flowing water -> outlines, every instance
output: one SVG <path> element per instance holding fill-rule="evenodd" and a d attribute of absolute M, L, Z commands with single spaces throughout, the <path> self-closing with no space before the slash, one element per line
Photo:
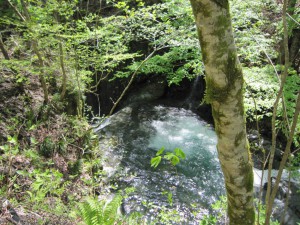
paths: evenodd
<path fill-rule="evenodd" d="M 94 129 L 101 136 L 100 140 L 110 142 L 114 147 L 106 147 L 103 153 L 105 160 L 104 170 L 110 179 L 118 175 L 122 178 L 115 182 L 119 188 L 134 187 L 135 191 L 124 201 L 123 209 L 125 213 L 140 212 L 146 216 L 150 221 L 154 221 L 162 209 L 169 211 L 175 208 L 182 221 L 173 224 L 196 224 L 203 215 L 208 213 L 210 206 L 220 195 L 224 195 L 223 177 L 217 157 L 216 144 L 216 135 L 212 127 L 191 111 L 183 109 L 150 104 L 148 105 L 127 107 Z M 155 169 L 151 168 L 150 163 L 151 158 L 155 156 L 156 152 L 162 147 L 171 152 L 176 148 L 182 149 L 187 157 L 175 167 L 164 161 Z"/>

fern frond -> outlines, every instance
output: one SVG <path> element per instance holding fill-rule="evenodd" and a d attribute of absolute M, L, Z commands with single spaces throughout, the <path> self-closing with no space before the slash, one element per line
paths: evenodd
<path fill-rule="evenodd" d="M 121 215 L 118 215 L 118 209 L 120 206 L 122 202 L 123 197 L 119 194 L 116 194 L 112 200 L 110 201 L 98 201 L 97 199 L 93 198 L 89 198 L 84 202 L 79 204 L 79 214 L 82 219 L 86 225 L 113 225 L 118 224 L 119 219 Z"/>
<path fill-rule="evenodd" d="M 118 208 L 119 208 L 122 202 L 123 197 L 119 194 L 116 194 L 112 200 L 106 204 L 106 205 L 103 212 L 104 224 L 107 225 L 114 225 L 114 223 L 118 220 L 118 216 L 117 211 L 118 213 Z"/>
<path fill-rule="evenodd" d="M 102 212 L 104 204 L 96 199 L 90 198 L 89 198 L 84 202 L 79 204 L 79 213 L 82 219 L 85 223 L 87 225 L 98 225 L 102 224 L 103 219 L 102 214 L 103 216 L 103 212 Z"/>

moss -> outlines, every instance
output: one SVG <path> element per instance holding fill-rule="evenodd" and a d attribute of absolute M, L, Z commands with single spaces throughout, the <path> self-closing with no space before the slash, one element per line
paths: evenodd
<path fill-rule="evenodd" d="M 234 143 L 236 148 L 237 147 L 239 146 L 241 141 L 245 138 L 245 134 L 244 131 L 242 131 L 240 132 L 236 135 Z"/>
<path fill-rule="evenodd" d="M 200 13 L 202 14 L 206 17 L 210 17 L 211 15 L 211 11 L 208 9 L 211 7 L 208 7 L 200 1 L 196 0 L 192 0 L 190 1 L 193 9 L 194 15 L 198 14 L 196 13 Z"/>
<path fill-rule="evenodd" d="M 220 126 L 221 121 L 221 117 L 224 117 L 225 115 L 219 111 L 214 108 L 216 107 L 212 107 L 212 112 L 215 124 L 215 131 L 217 134 L 219 136 L 223 134 L 219 128 Z"/>
<path fill-rule="evenodd" d="M 222 40 L 222 36 L 223 38 L 225 34 L 227 29 L 230 29 L 231 25 L 231 21 L 229 16 L 228 18 L 228 15 L 225 14 L 225 15 L 218 16 L 215 24 L 215 28 L 216 27 L 219 29 L 215 29 L 213 33 L 214 35 L 219 37 L 220 39 L 218 40 Z M 221 44 L 221 47 L 224 47 L 224 44 L 227 45 L 227 43 L 225 40 L 222 46 Z"/>
<path fill-rule="evenodd" d="M 204 64 L 207 64 L 208 63 L 208 59 L 206 49 L 208 49 L 208 43 L 204 41 L 203 37 L 202 36 L 201 30 L 197 28 L 198 35 L 200 42 L 202 57 Z"/>
<path fill-rule="evenodd" d="M 224 8 L 228 9 L 229 8 L 229 4 L 228 0 L 213 0 L 213 2 L 214 2 L 221 7 Z"/>
<path fill-rule="evenodd" d="M 235 200 L 236 196 L 235 197 L 231 196 L 232 197 L 228 198 L 228 214 L 230 221 L 230 225 L 242 225 L 240 224 L 247 225 L 254 225 L 255 223 L 255 214 L 254 207 L 250 207 L 248 203 L 249 202 L 253 202 L 253 197 L 251 196 L 247 197 L 246 203 L 243 205 L 242 206 L 238 205 L 235 204 Z M 237 210 L 239 211 L 243 210 L 243 215 L 239 215 L 238 217 Z M 230 198 L 232 198 L 232 201 L 230 201 Z"/>
<path fill-rule="evenodd" d="M 235 83 L 238 79 L 242 84 L 243 80 L 242 72 L 238 64 L 235 50 L 231 50 L 233 51 L 229 51 L 228 56 L 227 62 L 225 62 L 225 67 L 224 72 L 226 76 L 226 83 L 227 83 L 224 87 L 220 87 L 214 80 L 213 78 L 207 77 L 206 78 L 206 84 L 207 86 L 206 91 L 205 100 L 207 103 L 211 103 L 214 101 L 222 102 L 226 102 L 227 98 L 228 98 L 230 93 L 235 87 Z M 239 89 L 236 96 L 235 96 L 238 100 L 238 107 L 241 111 L 242 114 L 244 114 L 244 110 L 242 94 L 242 87 L 240 91 Z"/>
<path fill-rule="evenodd" d="M 252 170 L 252 165 L 251 167 L 250 163 L 242 169 L 243 176 L 244 178 L 243 182 L 245 185 L 247 192 L 249 192 L 253 190 L 253 186 L 254 178 Z"/>
<path fill-rule="evenodd" d="M 236 96 L 237 101 L 238 99 L 236 106 L 237 110 L 238 108 L 238 113 L 242 116 L 244 116 L 245 111 L 244 108 L 244 91 L 242 87 L 237 93 Z"/>
<path fill-rule="evenodd" d="M 206 84 L 207 88 L 206 89 L 205 100 L 207 103 L 211 103 L 214 101 L 222 102 L 226 101 L 226 100 L 228 96 L 228 90 L 227 86 L 223 87 L 221 87 L 211 78 L 207 76 L 205 80 L 206 80 Z"/>

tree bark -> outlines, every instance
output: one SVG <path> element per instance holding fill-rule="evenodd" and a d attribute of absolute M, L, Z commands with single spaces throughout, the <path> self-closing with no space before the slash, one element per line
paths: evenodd
<path fill-rule="evenodd" d="M 10 58 L 8 52 L 6 50 L 4 43 L 3 44 L 1 33 L 0 36 L 0 48 L 3 55 L 6 60 L 10 60 Z"/>
<path fill-rule="evenodd" d="M 66 93 L 66 90 L 67 76 L 64 64 L 64 58 L 63 53 L 64 55 L 63 49 L 62 42 L 59 42 L 60 61 L 61 68 L 62 72 L 62 82 L 61 89 L 62 89 L 61 91 L 60 100 L 63 101 Z"/>
<path fill-rule="evenodd" d="M 215 129 L 218 137 L 218 142 L 217 147 L 220 162 L 224 176 L 228 203 L 228 214 L 231 225 L 253 225 L 255 222 L 255 214 L 253 200 L 253 169 L 246 133 L 243 97 L 243 76 L 241 67 L 237 57 L 236 49 L 233 36 L 228 0 L 190 0 L 195 18 L 205 67 L 207 88 L 205 100 L 211 103 L 215 125 Z"/>

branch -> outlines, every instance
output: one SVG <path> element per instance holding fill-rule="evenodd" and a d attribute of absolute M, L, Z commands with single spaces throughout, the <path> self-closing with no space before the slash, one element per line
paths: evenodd
<path fill-rule="evenodd" d="M 25 4 L 24 0 L 20 0 L 21 2 L 21 4 L 23 8 L 26 20 L 30 20 L 30 15 L 27 8 L 26 3 Z"/>
<path fill-rule="evenodd" d="M 269 202 L 268 201 L 268 206 L 270 209 L 271 210 L 278 190 L 280 181 L 282 176 L 283 170 L 288 159 L 291 151 L 291 146 L 293 142 L 293 139 L 295 132 L 298 120 L 298 118 L 300 110 L 300 92 L 299 90 L 298 95 L 297 102 L 292 124 L 291 131 L 290 131 L 288 140 L 280 165 L 277 177 L 276 178 L 275 184 L 272 190 Z"/>
<path fill-rule="evenodd" d="M 300 26 L 300 23 L 293 18 L 289 13 L 286 13 L 286 15 L 298 25 Z"/>
<path fill-rule="evenodd" d="M 12 8 L 15 12 L 20 18 L 24 23 L 26 20 L 20 12 L 10 1 L 11 0 L 7 0 L 8 3 Z"/>
<path fill-rule="evenodd" d="M 129 82 L 125 88 L 120 96 L 114 104 L 108 115 L 109 116 L 111 116 L 113 113 L 115 109 L 119 103 L 126 93 L 130 86 L 133 82 L 135 77 L 136 77 L 137 73 L 141 67 L 142 67 L 144 63 L 150 59 L 155 53 L 157 51 L 163 48 L 155 48 L 141 63 L 138 67 L 134 72 L 131 77 L 130 81 Z"/>
<path fill-rule="evenodd" d="M 63 74 L 62 81 L 62 89 L 60 98 L 62 102 L 63 98 L 64 99 L 66 91 L 66 83 L 67 77 L 64 65 L 64 61 L 63 52 L 62 42 L 59 42 L 59 46 L 60 58 L 60 63 L 62 71 L 62 76 Z"/>
<path fill-rule="evenodd" d="M 46 104 L 47 104 L 49 100 L 48 95 L 48 91 L 46 81 L 44 77 L 44 62 L 42 56 L 39 51 L 38 49 L 38 45 L 37 41 L 33 39 L 32 41 L 32 45 L 34 53 L 37 55 L 38 59 L 38 61 L 40 72 L 39 76 L 43 91 L 44 95 L 44 100 Z"/>
<path fill-rule="evenodd" d="M 97 88 L 101 82 L 102 81 L 106 79 L 107 79 L 107 78 L 110 74 L 110 72 L 109 72 L 103 77 L 102 78 L 103 73 L 103 71 L 99 79 L 96 83 L 96 84 L 88 88 L 92 91 L 94 88 L 96 92 Z M 97 76 L 96 74 L 96 79 L 98 79 Z"/>
<path fill-rule="evenodd" d="M 286 12 L 287 8 L 288 0 L 284 0 L 283 9 L 283 19 L 284 39 L 285 61 L 284 71 L 282 75 L 281 81 L 280 88 L 278 93 L 273 107 L 272 124 L 272 147 L 271 147 L 269 163 L 268 168 L 268 181 L 266 197 L 265 201 L 266 203 L 266 213 L 265 224 L 268 225 L 270 224 L 270 219 L 275 196 L 278 189 L 279 181 L 280 181 L 283 168 L 286 162 L 286 160 L 290 152 L 290 148 L 293 140 L 293 137 L 297 122 L 299 112 L 300 104 L 300 96 L 298 93 L 298 98 L 292 126 L 290 130 L 288 142 L 286 146 L 285 152 L 282 161 L 281 161 L 279 170 L 275 185 L 275 186 L 272 190 L 271 172 L 273 164 L 276 146 L 276 129 L 275 122 L 277 114 L 277 109 L 279 101 L 283 94 L 283 91 L 286 80 L 288 74 L 289 60 L 288 37 L 288 33 L 286 17 Z"/>
<path fill-rule="evenodd" d="M 10 60 L 10 58 L 6 49 L 5 50 L 5 46 L 2 40 L 2 37 L 0 33 L 0 48 L 3 54 L 5 59 L 8 60 Z"/>

